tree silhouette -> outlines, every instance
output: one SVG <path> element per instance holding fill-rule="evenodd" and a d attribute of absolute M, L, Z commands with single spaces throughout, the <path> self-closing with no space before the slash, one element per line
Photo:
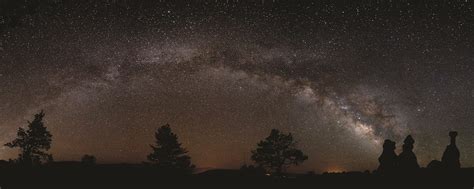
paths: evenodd
<path fill-rule="evenodd" d="M 278 175 L 282 173 L 284 169 L 291 165 L 297 165 L 309 158 L 300 150 L 296 148 L 296 144 L 291 133 L 287 134 L 281 133 L 278 129 L 273 129 L 268 137 L 264 140 L 260 141 L 257 145 L 258 146 L 256 150 L 251 151 L 252 155 L 251 157 L 258 165 L 263 167 L 277 174 Z"/>
<path fill-rule="evenodd" d="M 17 133 L 17 138 L 10 142 L 4 145 L 13 148 L 19 147 L 21 151 L 17 160 L 18 163 L 29 166 L 38 165 L 44 162 L 52 161 L 52 155 L 47 153 L 51 146 L 52 136 L 45 126 L 42 120 L 45 114 L 42 110 L 39 114 L 35 114 L 33 122 L 29 122 L 28 129 L 26 130 L 20 127 Z"/>
<path fill-rule="evenodd" d="M 191 164 L 190 156 L 186 155 L 187 151 L 181 147 L 181 143 L 178 142 L 178 138 L 176 134 L 172 133 L 170 126 L 167 124 L 157 129 L 155 136 L 156 142 L 155 146 L 150 145 L 153 150 L 153 152 L 148 155 L 147 159 L 163 170 L 167 170 L 175 172 L 187 173 L 191 173 L 195 166 Z"/>
<path fill-rule="evenodd" d="M 96 157 L 92 155 L 85 154 L 81 159 L 81 164 L 85 166 L 94 166 L 96 163 Z"/>

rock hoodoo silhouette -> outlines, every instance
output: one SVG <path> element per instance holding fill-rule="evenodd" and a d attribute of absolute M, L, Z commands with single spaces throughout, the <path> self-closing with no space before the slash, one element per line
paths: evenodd
<path fill-rule="evenodd" d="M 445 168 L 453 169 L 460 168 L 460 163 L 459 159 L 460 157 L 460 153 L 456 145 L 456 139 L 457 133 L 456 131 L 453 131 L 449 132 L 450 139 L 450 143 L 446 148 L 446 149 L 443 154 L 442 159 L 442 163 Z"/>
<path fill-rule="evenodd" d="M 396 147 L 394 142 L 390 140 L 385 140 L 383 147 L 383 151 L 382 155 L 378 159 L 380 164 L 377 170 L 380 173 L 384 173 L 396 171 L 407 172 L 419 169 L 420 167 L 417 161 L 417 158 L 413 151 L 415 141 L 410 134 L 404 139 L 403 149 L 401 153 L 397 156 L 394 151 Z M 456 145 L 456 141 L 457 133 L 456 131 L 449 132 L 450 140 L 450 144 L 446 148 L 443 154 L 441 161 L 437 160 L 432 160 L 427 166 L 427 168 L 432 169 L 460 169 L 460 152 Z"/>
<path fill-rule="evenodd" d="M 394 151 L 396 147 L 395 146 L 396 143 L 388 139 L 384 141 L 383 147 L 383 151 L 378 160 L 380 164 L 377 170 L 378 172 L 383 173 L 389 173 L 395 171 L 395 170 L 397 166 L 397 156 Z"/>
<path fill-rule="evenodd" d="M 414 146 L 413 145 L 415 141 L 414 140 L 411 136 L 412 135 L 408 135 L 405 139 L 404 141 L 403 150 L 400 154 L 398 158 L 399 162 L 399 166 L 400 170 L 406 171 L 407 170 L 414 170 L 419 168 L 419 165 L 417 161 L 416 155 L 412 151 Z"/>

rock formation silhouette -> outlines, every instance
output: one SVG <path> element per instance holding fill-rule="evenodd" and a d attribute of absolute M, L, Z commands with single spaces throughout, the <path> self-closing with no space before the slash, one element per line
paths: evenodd
<path fill-rule="evenodd" d="M 457 133 L 456 131 L 453 131 L 449 132 L 450 139 L 450 143 L 446 148 L 446 149 L 443 154 L 442 159 L 442 163 L 445 168 L 454 169 L 460 168 L 460 163 L 459 159 L 460 157 L 460 153 L 456 145 L 456 139 Z"/>
<path fill-rule="evenodd" d="M 417 161 L 416 155 L 412 151 L 414 146 L 413 145 L 415 141 L 414 140 L 411 136 L 412 135 L 408 135 L 405 139 L 404 141 L 403 150 L 400 154 L 398 158 L 399 168 L 400 170 L 405 171 L 414 170 L 419 169 L 419 165 Z"/>
<path fill-rule="evenodd" d="M 440 169 L 444 166 L 441 165 L 443 165 L 441 161 L 437 160 L 432 160 L 427 166 L 428 169 Z"/>
<path fill-rule="evenodd" d="M 383 147 L 383 151 L 378 160 L 380 164 L 377 170 L 380 173 L 390 173 L 395 171 L 397 167 L 397 160 L 398 158 L 394 151 L 396 147 L 395 146 L 396 143 L 388 139 L 384 141 Z"/>

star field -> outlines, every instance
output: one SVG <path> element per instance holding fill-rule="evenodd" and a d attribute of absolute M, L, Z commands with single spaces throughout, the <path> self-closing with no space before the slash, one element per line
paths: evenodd
<path fill-rule="evenodd" d="M 274 128 L 293 133 L 300 147 L 310 158 L 295 171 L 363 170 L 376 168 L 384 139 L 391 139 L 397 142 L 397 152 L 401 150 L 402 140 L 410 133 L 415 139 L 415 153 L 421 166 L 425 166 L 433 159 L 440 159 L 444 149 L 449 143 L 448 131 L 458 130 L 458 146 L 461 152 L 461 163 L 463 167 L 473 166 L 474 106 L 474 38 L 473 5 L 471 1 L 460 1 L 439 3 L 410 1 L 397 2 L 377 1 L 363 4 L 350 1 L 334 3 L 275 1 L 109 1 L 72 1 L 53 0 L 49 1 L 0 1 L 0 134 L 0 143 L 5 143 L 14 138 L 18 127 L 24 127 L 33 114 L 44 108 L 46 125 L 53 135 L 52 152 L 56 160 L 77 160 L 84 154 L 94 154 L 99 162 L 108 163 L 124 162 L 135 163 L 145 161 L 156 127 L 169 123 L 198 167 L 235 168 L 250 162 L 250 150 Z M 0 159 L 15 158 L 17 151 L 1 147 Z"/>

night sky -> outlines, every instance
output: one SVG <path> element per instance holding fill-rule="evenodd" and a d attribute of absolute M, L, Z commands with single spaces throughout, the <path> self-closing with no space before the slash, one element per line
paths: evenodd
<path fill-rule="evenodd" d="M 154 140 L 154 132 L 159 126 L 169 123 L 198 168 L 236 168 L 250 162 L 250 150 L 274 128 L 294 134 L 300 148 L 310 157 L 293 171 L 338 171 L 376 169 L 384 138 L 394 140 L 400 153 L 405 136 L 411 134 L 416 141 L 414 151 L 421 166 L 425 167 L 432 159 L 439 159 L 449 142 L 448 131 L 459 131 L 457 145 L 461 152 L 461 166 L 466 167 L 474 166 L 474 5 L 472 1 L 397 1 L 367 1 L 360 3 L 351 1 L 323 2 L 267 0 L 251 1 L 123 1 L 1 0 L 0 5 L 0 143 L 4 144 L 15 138 L 18 127 L 24 127 L 41 108 L 46 112 L 45 123 L 53 135 L 52 152 L 55 160 L 79 160 L 83 154 L 94 154 L 100 163 L 137 163 L 145 161 Z M 18 150 L 0 147 L 0 159 L 16 158 Z"/>

